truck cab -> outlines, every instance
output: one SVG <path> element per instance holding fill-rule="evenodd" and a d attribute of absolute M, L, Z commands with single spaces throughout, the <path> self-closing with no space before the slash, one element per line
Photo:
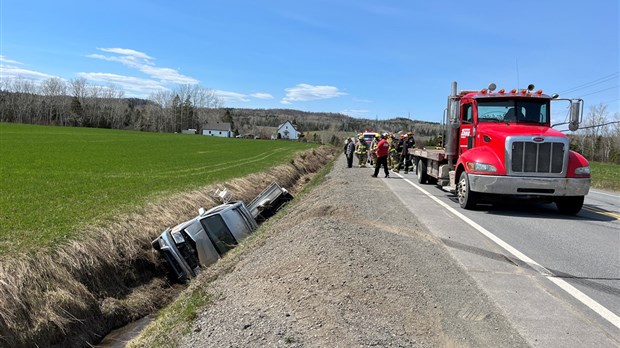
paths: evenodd
<path fill-rule="evenodd" d="M 569 129 L 576 130 L 581 119 L 583 100 L 577 99 L 558 99 L 558 95 L 548 96 L 540 90 L 534 92 L 534 86 L 530 85 L 527 89 L 495 92 L 495 85 L 491 84 L 488 89 L 461 91 L 457 93 L 455 82 L 452 93 L 448 99 L 448 143 L 444 153 L 429 155 L 416 152 L 418 163 L 418 176 L 436 179 L 453 187 L 462 208 L 471 209 L 484 198 L 498 198 L 501 194 L 554 201 L 561 212 L 574 215 L 582 208 L 584 197 L 589 192 L 590 180 L 589 163 L 584 157 L 570 149 L 568 136 L 551 127 L 551 105 L 553 101 L 564 100 L 570 104 Z"/>

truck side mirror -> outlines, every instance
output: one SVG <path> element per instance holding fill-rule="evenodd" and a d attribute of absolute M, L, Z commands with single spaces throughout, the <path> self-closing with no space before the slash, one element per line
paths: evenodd
<path fill-rule="evenodd" d="M 576 131 L 579 127 L 579 125 L 581 121 L 583 101 L 580 99 L 575 99 L 577 100 L 572 100 L 570 106 L 570 113 L 569 130 L 572 131 Z"/>

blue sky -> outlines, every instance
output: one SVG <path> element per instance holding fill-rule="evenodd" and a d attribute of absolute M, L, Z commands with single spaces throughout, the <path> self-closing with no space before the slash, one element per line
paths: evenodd
<path fill-rule="evenodd" d="M 228 107 L 257 108 L 289 108 L 310 111 L 339 112 L 360 118 L 381 119 L 400 117 L 440 122 L 452 81 L 457 81 L 461 89 L 480 89 L 493 82 L 500 88 L 510 89 L 534 84 L 548 94 L 560 93 L 561 97 L 584 97 L 586 110 L 592 105 L 607 104 L 610 115 L 620 111 L 620 8 L 618 0 L 424 1 L 318 0 L 310 1 L 222 1 L 152 1 L 140 0 L 78 1 L 0 0 L 0 78 L 9 79 L 16 77 L 38 80 L 57 77 L 68 80 L 83 77 L 93 84 L 118 86 L 129 96 L 146 97 L 157 89 L 173 89 L 179 84 L 195 84 L 215 90 Z"/>

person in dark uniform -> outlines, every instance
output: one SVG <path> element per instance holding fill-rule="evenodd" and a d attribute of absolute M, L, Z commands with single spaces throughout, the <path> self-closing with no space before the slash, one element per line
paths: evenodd
<path fill-rule="evenodd" d="M 409 149 L 410 149 L 414 148 L 415 144 L 415 140 L 411 131 L 407 132 L 403 148 L 403 154 L 405 157 L 404 161 L 405 169 L 405 174 L 407 174 L 409 170 L 413 170 L 413 165 L 410 153 L 409 154 Z"/>
<path fill-rule="evenodd" d="M 347 162 L 347 166 L 348 168 L 352 168 L 354 154 L 355 150 L 355 146 L 351 139 L 352 138 L 347 138 L 346 144 L 345 144 L 344 148 L 344 152 L 346 156 Z"/>

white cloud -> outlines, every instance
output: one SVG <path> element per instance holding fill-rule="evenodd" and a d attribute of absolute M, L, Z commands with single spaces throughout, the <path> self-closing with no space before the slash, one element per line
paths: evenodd
<path fill-rule="evenodd" d="M 114 74 L 108 73 L 88 73 L 82 72 L 77 75 L 91 81 L 102 82 L 119 86 L 124 90 L 128 92 L 134 92 L 128 94 L 145 97 L 152 92 L 154 92 L 165 89 L 158 81 Z"/>
<path fill-rule="evenodd" d="M 355 102 L 364 103 L 372 103 L 372 100 L 356 98 L 351 99 Z"/>
<path fill-rule="evenodd" d="M 250 94 L 245 94 L 236 92 L 219 90 L 215 90 L 214 92 L 216 96 L 220 98 L 225 102 L 250 102 L 251 98 L 262 99 L 266 100 L 275 98 L 271 94 L 262 92 L 258 92 Z"/>
<path fill-rule="evenodd" d="M 159 80 L 163 84 L 167 83 L 182 84 L 199 84 L 198 80 L 194 78 L 180 74 L 177 70 L 170 68 L 155 67 L 154 58 L 153 58 L 144 53 L 132 49 L 116 48 L 97 48 L 101 51 L 116 54 L 116 55 L 90 54 L 86 57 L 121 63 L 126 66 L 139 71 L 149 76 L 150 78 Z"/>
<path fill-rule="evenodd" d="M 141 58 L 149 60 L 152 60 L 153 58 L 142 52 L 136 51 L 137 50 L 118 48 L 99 48 L 97 49 L 106 52 L 114 53 L 119 54 L 125 56 L 132 56 L 137 58 Z"/>
<path fill-rule="evenodd" d="M 11 60 L 7 58 L 2 55 L 0 55 L 0 63 L 12 64 L 16 64 L 20 65 L 23 64 L 17 61 Z"/>
<path fill-rule="evenodd" d="M 346 94 L 346 93 L 339 91 L 337 87 L 329 86 L 315 86 L 307 84 L 298 84 L 297 86 L 288 88 L 285 89 L 286 95 L 281 102 L 283 104 L 290 104 L 294 101 L 303 101 L 320 100 L 333 98 L 341 96 Z"/>
<path fill-rule="evenodd" d="M 163 82 L 175 83 L 180 84 L 198 84 L 199 81 L 191 77 L 185 76 L 179 73 L 175 70 L 170 68 L 160 68 L 144 65 L 140 66 L 140 70 L 153 78 L 159 79 Z"/>
<path fill-rule="evenodd" d="M 371 112 L 369 111 L 371 110 L 363 109 L 348 109 L 341 111 L 341 113 L 347 115 L 355 117 L 358 116 L 364 116 Z"/>
<path fill-rule="evenodd" d="M 17 79 L 21 78 L 40 81 L 55 77 L 55 76 L 40 72 L 32 70 L 25 69 L 15 66 L 8 65 L 4 65 L 4 63 L 0 63 L 0 78 L 5 79 Z"/>
<path fill-rule="evenodd" d="M 0 55 L 0 78 L 8 80 L 15 79 L 24 79 L 38 81 L 46 80 L 55 76 L 37 71 L 24 68 L 16 65 L 23 65 L 23 63 L 13 60 L 9 59 L 2 55 Z"/>
<path fill-rule="evenodd" d="M 221 98 L 224 102 L 249 102 L 250 100 L 247 95 L 240 93 L 219 90 L 215 90 L 214 93 L 217 97 Z"/>
<path fill-rule="evenodd" d="M 264 100 L 270 99 L 274 99 L 274 98 L 271 94 L 267 93 L 257 92 L 259 93 L 254 93 L 249 96 L 251 96 L 258 99 L 266 99 Z"/>

